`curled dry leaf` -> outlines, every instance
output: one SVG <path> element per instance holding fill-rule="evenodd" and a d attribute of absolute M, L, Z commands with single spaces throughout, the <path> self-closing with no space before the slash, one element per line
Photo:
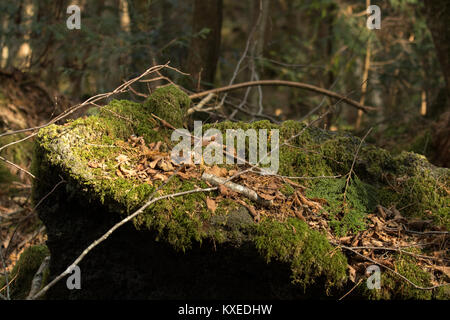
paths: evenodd
<path fill-rule="evenodd" d="M 223 185 L 219 185 L 219 191 L 223 196 L 227 196 L 230 195 L 230 191 L 231 191 L 230 189 Z"/>
<path fill-rule="evenodd" d="M 260 193 L 259 196 L 264 199 L 266 200 L 270 200 L 268 201 L 275 199 L 276 195 L 277 194 L 273 195 L 270 195 L 262 193 Z"/>
<path fill-rule="evenodd" d="M 356 270 L 350 265 L 348 265 L 349 273 L 349 278 L 354 284 L 356 281 Z"/>
<path fill-rule="evenodd" d="M 210 211 L 214 213 L 217 207 L 217 206 L 216 202 L 212 199 L 208 197 L 207 196 L 206 201 L 207 207 Z"/>
<path fill-rule="evenodd" d="M 163 181 L 166 181 L 168 178 L 164 175 L 160 173 L 156 173 L 153 177 L 155 179 Z"/>
<path fill-rule="evenodd" d="M 136 175 L 136 171 L 132 169 L 127 169 L 123 166 L 125 165 L 121 163 L 120 165 L 119 163 L 119 170 L 123 173 L 128 176 L 134 176 Z"/>
<path fill-rule="evenodd" d="M 127 164 L 128 164 L 129 160 L 128 156 L 121 154 L 119 155 L 115 158 L 119 163 L 120 164 L 124 163 Z"/>
<path fill-rule="evenodd" d="M 165 171 L 173 171 L 174 169 L 174 168 L 170 162 L 169 160 L 162 159 L 157 163 L 157 167 L 162 170 Z"/>
<path fill-rule="evenodd" d="M 226 177 L 228 172 L 226 168 L 222 168 L 217 166 L 217 165 L 212 166 L 214 167 L 206 167 L 205 172 L 219 177 Z"/>

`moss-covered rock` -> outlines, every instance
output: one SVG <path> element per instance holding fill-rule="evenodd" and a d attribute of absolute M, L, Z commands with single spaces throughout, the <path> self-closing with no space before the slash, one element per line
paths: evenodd
<path fill-rule="evenodd" d="M 30 291 L 33 278 L 35 274 L 41 265 L 45 257 L 49 256 L 49 249 L 44 245 L 38 245 L 32 246 L 24 250 L 8 277 L 8 281 L 10 282 L 10 298 L 14 300 L 25 299 L 28 295 Z M 0 288 L 5 287 L 5 276 L 0 279 Z M 45 281 L 43 281 L 41 287 L 45 286 Z"/>
<path fill-rule="evenodd" d="M 333 249 L 325 235 L 313 230 L 295 217 L 283 221 L 266 217 L 259 223 L 254 222 L 247 209 L 230 200 L 222 200 L 213 214 L 207 207 L 205 197 L 215 197 L 216 192 L 192 194 L 158 201 L 133 220 L 133 224 L 123 226 L 81 262 L 82 290 L 68 291 L 62 282 L 49 292 L 49 298 L 189 298 L 303 298 L 313 293 L 320 297 L 338 292 L 346 282 L 347 261 L 341 251 Z M 52 125 L 40 130 L 37 138 L 33 170 L 38 179 L 32 188 L 35 202 L 54 190 L 39 206 L 39 215 L 48 230 L 48 246 L 52 255 L 50 274 L 54 276 L 65 269 L 86 247 L 124 217 L 141 206 L 163 182 L 144 183 L 136 177 L 126 178 L 117 175 L 117 155 L 125 156 L 131 168 L 139 159 L 139 151 L 124 143 L 131 135 L 142 136 L 147 143 L 162 141 L 162 151 L 170 151 L 174 144 L 170 139 L 171 130 L 153 118 L 152 113 L 176 127 L 183 126 L 189 102 L 188 96 L 174 87 L 169 86 L 155 91 L 143 105 L 127 101 L 113 101 L 92 116 L 69 122 L 62 126 Z M 420 156 L 409 152 L 394 158 L 385 150 L 362 144 L 348 186 L 346 179 L 361 141 L 356 137 L 328 132 L 289 120 L 279 126 L 263 121 L 250 124 L 226 122 L 205 126 L 204 130 L 215 127 L 225 133 L 225 129 L 280 129 L 280 147 L 280 175 L 305 177 L 302 182 L 307 188 L 307 196 L 324 199 L 336 234 L 356 232 L 365 229 L 365 217 L 379 204 L 401 208 L 408 204 L 405 216 L 432 216 L 437 223 L 449 227 L 448 197 L 443 186 L 448 183 L 449 170 L 435 168 Z M 194 178 L 184 181 L 175 177 L 156 194 L 168 194 L 207 186 L 204 181 Z M 293 193 L 292 187 L 286 186 L 281 190 L 286 194 Z M 66 183 L 53 190 L 62 177 Z"/>

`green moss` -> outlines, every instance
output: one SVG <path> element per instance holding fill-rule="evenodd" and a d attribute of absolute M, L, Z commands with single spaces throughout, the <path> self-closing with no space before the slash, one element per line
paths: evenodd
<path fill-rule="evenodd" d="M 210 211 L 206 208 L 206 196 L 212 196 L 208 193 L 192 193 L 184 196 L 162 200 L 157 202 L 146 211 L 135 219 L 134 223 L 137 228 L 146 228 L 157 232 L 157 240 L 162 238 L 168 242 L 176 249 L 185 251 L 191 247 L 193 241 L 201 242 L 207 235 L 207 230 L 203 228 L 203 222 L 207 220 L 211 215 Z M 200 187 L 206 186 L 202 181 L 192 180 L 183 182 L 175 176 L 162 190 L 158 195 L 170 194 L 176 192 L 181 192 L 191 190 Z"/>
<path fill-rule="evenodd" d="M 405 216 L 426 218 L 427 219 L 432 218 L 436 224 L 450 228 L 450 200 L 446 188 L 450 181 L 450 170 L 443 168 L 437 168 L 428 163 L 425 157 L 411 152 L 402 152 L 399 156 L 395 157 L 395 175 L 385 175 L 386 184 L 382 189 L 380 202 L 387 206 L 394 204 L 399 208 L 408 208 L 402 212 Z"/>
<path fill-rule="evenodd" d="M 31 286 L 32 279 L 42 263 L 45 257 L 49 255 L 49 249 L 44 245 L 38 245 L 36 246 L 31 246 L 24 251 L 8 277 L 8 280 L 14 279 L 10 286 L 10 295 L 12 300 L 21 299 L 25 299 L 29 293 Z M 0 288 L 5 285 L 4 277 L 0 281 Z"/>
<path fill-rule="evenodd" d="M 340 251 L 334 251 L 325 236 L 308 228 L 307 224 L 297 219 L 289 218 L 286 223 L 279 222 L 271 219 L 267 219 L 260 223 L 256 228 L 257 232 L 255 243 L 258 249 L 266 258 L 267 262 L 274 260 L 291 264 L 292 278 L 293 283 L 300 284 L 305 289 L 310 285 L 314 283 L 317 278 L 322 276 L 326 279 L 325 284 L 327 291 L 333 287 L 339 287 L 346 281 L 346 268 L 347 264 L 346 259 Z"/>
<path fill-rule="evenodd" d="M 187 111 L 190 105 L 190 100 L 188 95 L 173 85 L 171 85 L 159 89 L 152 93 L 144 104 L 144 105 L 148 110 L 148 112 L 152 113 L 165 120 L 175 127 L 180 129 L 183 125 Z"/>
<path fill-rule="evenodd" d="M 350 232 L 357 232 L 365 229 L 365 221 L 367 213 L 372 212 L 376 206 L 377 192 L 375 188 L 361 181 L 357 178 L 351 179 L 347 188 L 345 195 L 345 204 L 344 201 L 344 193 L 347 179 L 346 177 L 334 179 L 320 179 L 311 189 L 307 190 L 306 195 L 311 198 L 318 198 L 327 200 L 325 208 L 330 215 L 331 220 L 330 224 L 337 235 L 342 236 Z"/>
<path fill-rule="evenodd" d="M 381 270 L 381 289 L 368 290 L 365 285 L 362 288 L 363 295 L 365 295 L 371 299 L 380 300 L 403 299 L 428 300 L 436 297 L 436 294 L 442 298 L 445 293 L 441 290 L 425 290 L 416 288 L 406 281 L 388 270 Z M 419 267 L 415 258 L 408 255 L 395 255 L 394 270 L 418 286 L 423 287 L 432 287 L 430 274 Z"/>
<path fill-rule="evenodd" d="M 410 215 L 423 215 L 427 209 L 445 226 L 448 222 L 449 199 L 442 186 L 448 185 L 449 169 L 434 169 L 420 156 L 408 153 L 393 158 L 386 150 L 363 144 L 357 157 L 350 182 L 344 196 L 346 178 L 361 140 L 347 135 L 331 133 L 315 128 L 308 128 L 303 123 L 287 121 L 279 127 L 265 120 L 252 123 L 239 123 L 225 122 L 204 126 L 204 132 L 209 128 L 217 128 L 225 134 L 226 129 L 280 129 L 280 143 L 289 142 L 280 149 L 280 174 L 290 176 L 306 176 L 319 178 L 300 180 L 307 188 L 307 197 L 326 199 L 325 209 L 330 213 L 330 224 L 337 235 L 360 231 L 365 228 L 366 215 L 374 210 L 376 204 L 404 206 L 409 205 L 407 210 Z M 114 101 L 99 110 L 98 114 L 72 121 L 63 126 L 50 125 L 38 132 L 33 172 L 41 179 L 33 187 L 33 198 L 39 200 L 54 187 L 54 183 L 46 177 L 53 172 L 61 173 L 67 181 L 66 192 L 82 192 L 88 201 L 100 201 L 113 212 L 118 212 L 127 215 L 144 203 L 160 184 L 149 185 L 132 178 L 121 178 L 116 176 L 117 164 L 116 157 L 120 154 L 127 156 L 131 165 L 135 165 L 139 159 L 139 151 L 128 147 L 124 142 L 130 135 L 143 136 L 146 142 L 163 141 L 163 151 L 171 150 L 172 144 L 170 137 L 171 131 L 152 118 L 152 112 L 177 127 L 183 126 L 185 112 L 189 106 L 188 96 L 174 87 L 167 87 L 156 90 L 143 105 L 124 100 Z M 208 238 L 216 242 L 254 240 L 258 249 L 268 261 L 275 260 L 291 264 L 293 282 L 306 287 L 314 283 L 318 278 L 325 279 L 327 288 L 338 287 L 345 281 L 346 261 L 341 252 L 334 251 L 324 235 L 310 229 L 301 220 L 290 218 L 285 223 L 266 218 L 257 226 L 245 222 L 247 213 L 232 214 L 240 210 L 238 205 L 230 200 L 221 200 L 214 215 L 206 206 L 206 196 L 214 197 L 216 193 L 194 193 L 181 197 L 171 198 L 156 202 L 133 220 L 135 228 L 153 230 L 158 240 L 166 241 L 178 250 L 185 251 Z M 205 182 L 194 179 L 183 181 L 175 177 L 155 196 L 206 187 Z M 86 164 L 92 161 L 104 163 L 104 168 L 91 168 Z M 281 191 L 287 195 L 292 194 L 293 188 L 286 184 Z M 318 177 L 335 175 L 343 176 L 336 179 Z"/>

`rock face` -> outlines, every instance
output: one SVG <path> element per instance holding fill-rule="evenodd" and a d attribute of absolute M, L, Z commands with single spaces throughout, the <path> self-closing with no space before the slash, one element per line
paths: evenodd
<path fill-rule="evenodd" d="M 352 286 L 347 280 L 347 259 L 341 251 L 334 250 L 324 233 L 312 229 L 303 221 L 294 216 L 278 217 L 276 210 L 256 222 L 247 208 L 230 199 L 220 199 L 214 212 L 207 207 L 206 198 L 215 198 L 218 192 L 192 194 L 157 202 L 134 220 L 115 231 L 107 240 L 91 251 L 79 265 L 81 272 L 81 290 L 68 290 L 63 280 L 46 294 L 49 299 L 203 299 L 249 298 L 268 299 L 319 298 L 340 294 Z M 52 125 L 39 131 L 32 170 L 37 177 L 33 190 L 33 197 L 36 202 L 47 196 L 38 208 L 39 216 L 47 228 L 49 249 L 51 254 L 50 279 L 66 269 L 85 248 L 115 224 L 142 205 L 163 181 L 156 179 L 149 181 L 135 174 L 126 175 L 137 167 L 141 155 L 146 150 L 126 143 L 130 137 L 142 137 L 147 144 L 160 142 L 160 152 L 169 152 L 174 144 L 170 138 L 172 130 L 155 120 L 152 113 L 178 128 L 183 125 L 190 100 L 184 93 L 173 87 L 165 87 L 154 92 L 143 105 L 127 101 L 114 101 L 89 117 L 69 122 L 61 126 Z M 278 126 L 262 121 L 250 124 L 225 122 L 210 126 L 223 131 L 228 128 L 279 128 L 281 142 L 297 134 L 287 145 L 280 148 L 280 174 L 288 176 L 344 176 L 331 179 L 305 179 L 307 198 L 323 199 L 333 233 L 344 235 L 365 229 L 365 214 L 375 211 L 376 204 L 410 206 L 406 216 L 417 217 L 429 211 L 435 224 L 449 226 L 448 198 L 445 191 L 436 186 L 448 183 L 449 170 L 432 167 L 423 157 L 408 152 L 394 158 L 387 151 L 363 144 L 354 166 L 355 175 L 347 190 L 345 174 L 350 171 L 360 139 L 349 136 L 335 134 L 290 121 Z M 182 179 L 177 176 L 159 191 L 158 196 L 208 186 L 197 175 Z M 343 192 L 347 198 L 344 214 L 341 207 Z M 282 193 L 290 194 L 292 187 L 286 185 Z"/>

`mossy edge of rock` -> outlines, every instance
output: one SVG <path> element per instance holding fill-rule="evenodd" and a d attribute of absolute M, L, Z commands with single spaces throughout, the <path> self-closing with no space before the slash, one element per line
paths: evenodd
<path fill-rule="evenodd" d="M 10 295 L 12 300 L 22 300 L 26 298 L 31 288 L 31 283 L 35 274 L 41 265 L 45 257 L 46 257 L 50 254 L 48 248 L 44 245 L 36 245 L 26 248 L 19 258 L 19 259 L 8 276 L 8 281 L 10 281 Z M 2 276 L 0 279 L 0 288 L 4 287 L 5 283 L 5 278 L 2 272 Z M 46 279 L 43 279 L 41 286 L 42 289 L 46 284 Z"/>
<path fill-rule="evenodd" d="M 146 142 L 164 141 L 169 144 L 169 130 L 162 128 L 154 131 L 156 124 L 151 119 L 152 112 L 164 119 L 172 106 L 178 109 L 170 115 L 180 115 L 180 110 L 185 110 L 188 105 L 185 101 L 180 105 L 175 104 L 172 96 L 187 97 L 181 91 L 174 95 L 173 88 L 166 87 L 163 91 L 157 90 L 143 106 L 129 101 L 113 101 L 95 116 L 70 122 L 64 126 L 50 126 L 39 131 L 34 167 L 37 176 L 44 177 L 51 169 L 63 174 L 69 182 L 67 188 L 75 186 L 87 195 L 88 201 L 98 199 L 114 210 L 118 210 L 126 214 L 137 208 L 153 191 L 155 187 L 120 178 L 113 182 L 95 179 L 95 170 L 88 168 L 86 164 L 89 160 L 103 158 L 113 160 L 112 154 L 118 154 L 106 148 L 98 148 L 96 154 L 89 147 L 87 152 L 80 152 L 89 144 L 111 144 L 118 140 L 124 140 L 132 134 L 145 137 Z M 306 128 L 305 124 L 289 121 L 280 126 L 273 125 L 266 121 L 260 121 L 251 124 L 223 122 L 213 126 L 220 129 L 233 128 L 269 128 L 280 128 L 281 135 L 285 140 L 301 130 L 305 132 L 291 142 L 299 149 L 293 150 L 288 146 L 282 147 L 280 154 L 280 173 L 287 175 L 311 175 L 315 176 L 339 174 L 344 175 L 350 168 L 354 155 L 351 151 L 355 151 L 360 142 L 359 138 L 327 132 L 316 128 Z M 226 241 L 227 237 L 220 228 L 205 229 L 205 223 L 211 217 L 204 203 L 205 194 L 199 193 L 180 198 L 160 201 L 134 221 L 137 227 L 153 228 L 159 231 L 161 238 L 169 242 L 177 249 L 187 251 L 193 241 L 199 242 L 208 237 L 221 242 Z M 388 173 L 395 177 L 412 172 L 412 179 L 422 179 L 433 185 L 432 168 L 421 157 L 411 153 L 406 153 L 396 158 L 391 157 L 385 150 L 363 145 L 355 167 L 357 178 L 364 180 L 363 190 L 369 187 L 369 183 L 385 189 L 375 195 L 386 205 L 398 202 L 398 198 L 412 199 L 420 205 L 427 207 L 435 201 L 431 208 L 442 210 L 442 216 L 448 220 L 448 213 L 442 205 L 446 201 L 443 197 L 427 198 L 429 191 L 420 191 L 421 183 L 414 182 L 411 187 L 416 193 L 409 192 L 396 197 L 396 192 L 389 191 L 381 174 Z M 295 256 L 292 267 L 294 281 L 307 283 L 311 281 L 308 274 L 311 270 L 295 263 L 302 260 Z M 259 249 L 275 259 L 284 260 L 288 257 L 293 258 L 292 253 L 285 255 L 282 251 L 293 247 L 287 243 L 286 246 L 264 247 L 260 245 Z M 165 194 L 191 188 L 195 185 L 204 186 L 202 181 L 181 182 L 174 179 L 173 183 L 163 189 Z M 341 256 L 342 265 L 330 273 L 329 283 L 342 283 L 343 254 L 339 252 L 335 256 Z M 33 197 L 37 199 L 53 186 L 40 182 L 39 186 L 34 186 Z M 322 235 L 314 233 L 313 239 L 320 243 L 328 240 Z M 178 125 L 184 122 L 183 118 L 170 119 Z M 279 226 L 279 222 L 267 222 L 276 230 Z M 317 182 L 312 181 L 307 184 L 313 191 Z M 156 208 L 160 209 L 156 220 L 152 214 Z M 330 266 L 335 265 L 331 260 L 320 262 Z M 299 227 L 302 232 L 309 233 L 309 228 Z M 363 207 L 366 213 L 371 210 L 367 207 Z M 171 208 L 175 215 L 164 208 Z M 446 179 L 449 171 L 443 171 Z M 324 270 L 330 271 L 329 267 L 323 267 Z M 344 192 L 337 189 L 337 194 Z M 163 101 L 170 101 L 166 105 Z M 276 254 L 270 250 L 277 250 Z"/>

